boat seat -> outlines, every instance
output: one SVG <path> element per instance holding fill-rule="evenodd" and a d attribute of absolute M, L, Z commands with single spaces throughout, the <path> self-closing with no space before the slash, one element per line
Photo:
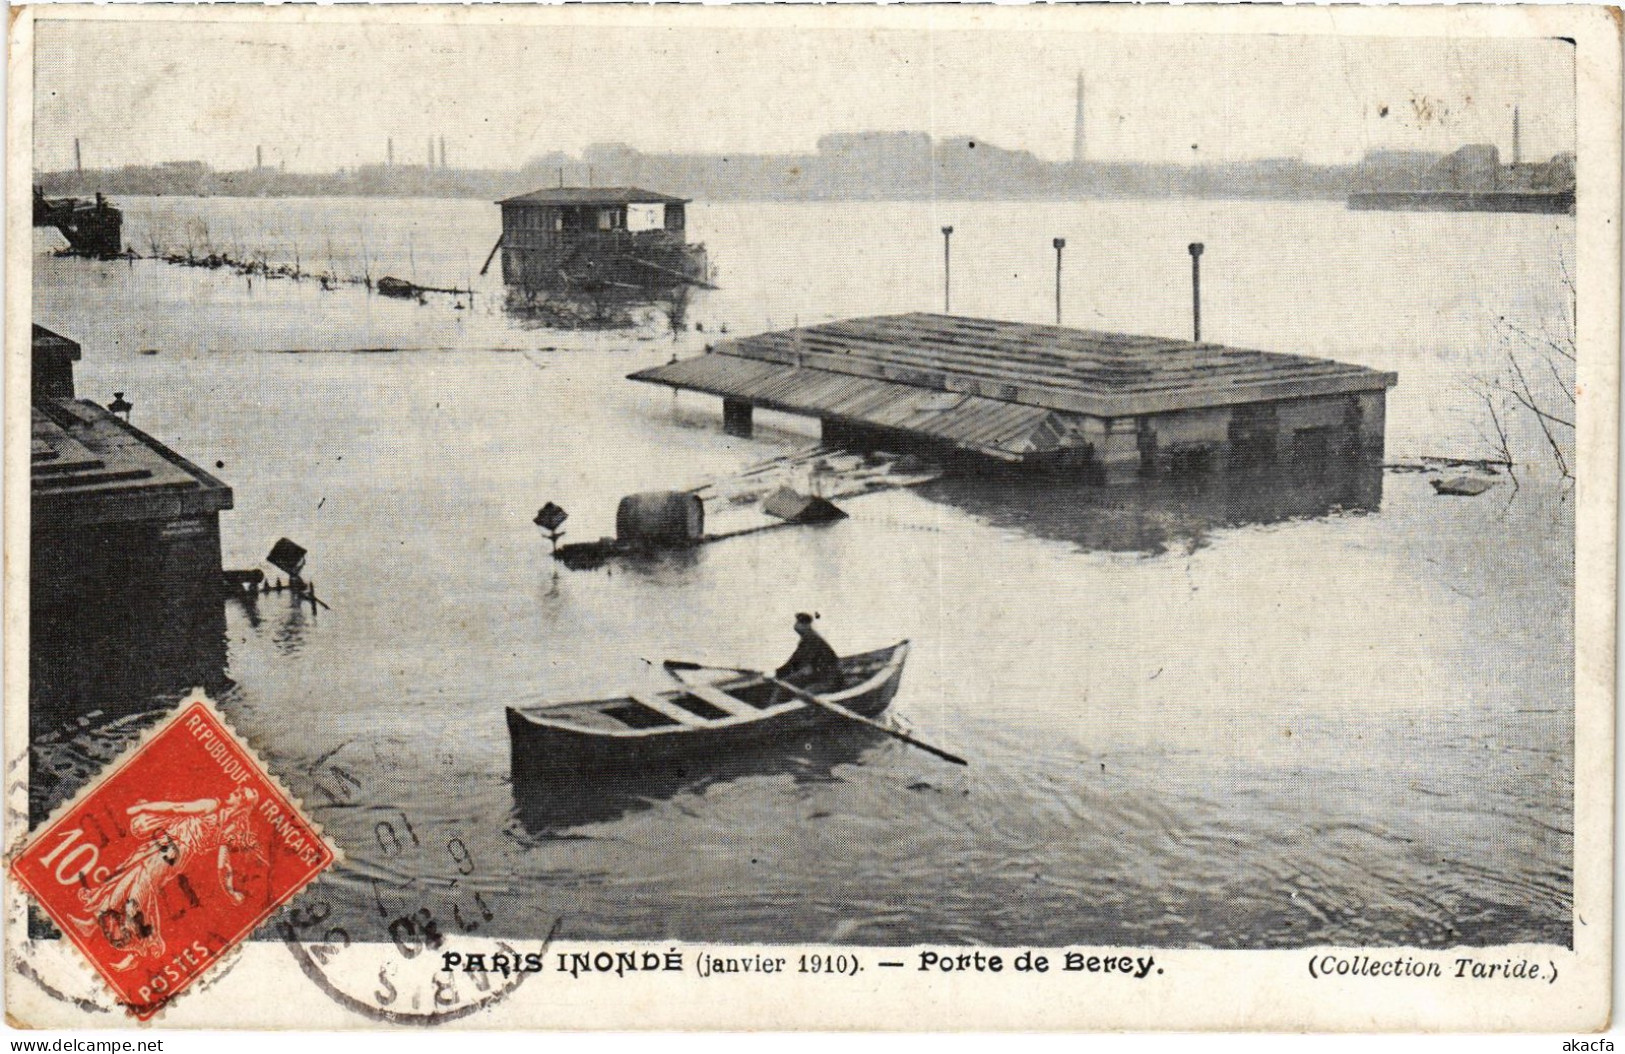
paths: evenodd
<path fill-rule="evenodd" d="M 701 727 L 710 723 L 699 716 L 659 696 L 645 693 L 631 693 L 630 696 L 635 702 L 680 724 L 691 727 Z"/>
<path fill-rule="evenodd" d="M 761 711 L 747 703 L 709 685 L 698 683 L 692 683 L 687 686 L 688 693 L 735 717 L 748 716 L 760 716 Z"/>

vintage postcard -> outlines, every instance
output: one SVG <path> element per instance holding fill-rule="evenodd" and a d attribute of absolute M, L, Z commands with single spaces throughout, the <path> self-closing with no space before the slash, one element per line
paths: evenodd
<path fill-rule="evenodd" d="M 21 6 L 10 19 L 5 397 L 5 1012 L 15 1028 L 1596 1031 L 1610 1024 L 1621 133 L 1619 12 L 1602 8 L 290 6 Z"/>

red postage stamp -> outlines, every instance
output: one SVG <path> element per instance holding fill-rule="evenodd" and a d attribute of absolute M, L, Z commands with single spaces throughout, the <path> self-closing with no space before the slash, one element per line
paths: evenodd
<path fill-rule="evenodd" d="M 72 943 L 82 951 L 132 1015 L 144 1021 L 158 1012 L 334 861 L 335 851 L 205 701 L 192 701 L 82 793 L 18 853 L 10 869 Z"/>

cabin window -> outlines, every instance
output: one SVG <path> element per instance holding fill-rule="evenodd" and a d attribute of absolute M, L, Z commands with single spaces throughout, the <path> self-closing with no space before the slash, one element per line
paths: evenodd
<path fill-rule="evenodd" d="M 656 202 L 648 204 L 631 204 L 626 207 L 626 230 L 634 232 L 663 229 L 665 224 L 664 207 Z"/>

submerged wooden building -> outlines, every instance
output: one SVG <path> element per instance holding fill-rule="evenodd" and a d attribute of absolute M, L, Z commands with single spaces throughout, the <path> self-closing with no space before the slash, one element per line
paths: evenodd
<path fill-rule="evenodd" d="M 1288 462 L 1311 463 L 1335 457 L 1382 458 L 1386 394 L 1398 375 L 1329 360 L 1172 339 L 930 314 L 909 314 L 847 320 L 724 341 L 702 355 L 634 373 L 630 379 L 721 396 L 725 429 L 749 435 L 754 407 L 820 418 L 826 442 L 863 448 L 926 451 L 1076 471 L 1095 482 L 1116 483 L 1176 471 Z"/>
<path fill-rule="evenodd" d="M 520 291 L 541 293 L 618 290 L 633 296 L 708 285 L 709 274 L 705 248 L 686 240 L 686 207 L 690 200 L 633 187 L 560 187 L 539 190 L 497 202 L 502 210 L 501 262 L 504 284 Z"/>
<path fill-rule="evenodd" d="M 79 344 L 36 325 L 33 329 L 30 484 L 29 632 L 31 727 L 36 734 L 63 719 L 148 705 L 153 695 L 201 685 L 215 689 L 224 681 L 225 651 L 219 513 L 234 504 L 231 488 L 99 404 L 76 398 L 72 364 L 82 356 Z"/>

